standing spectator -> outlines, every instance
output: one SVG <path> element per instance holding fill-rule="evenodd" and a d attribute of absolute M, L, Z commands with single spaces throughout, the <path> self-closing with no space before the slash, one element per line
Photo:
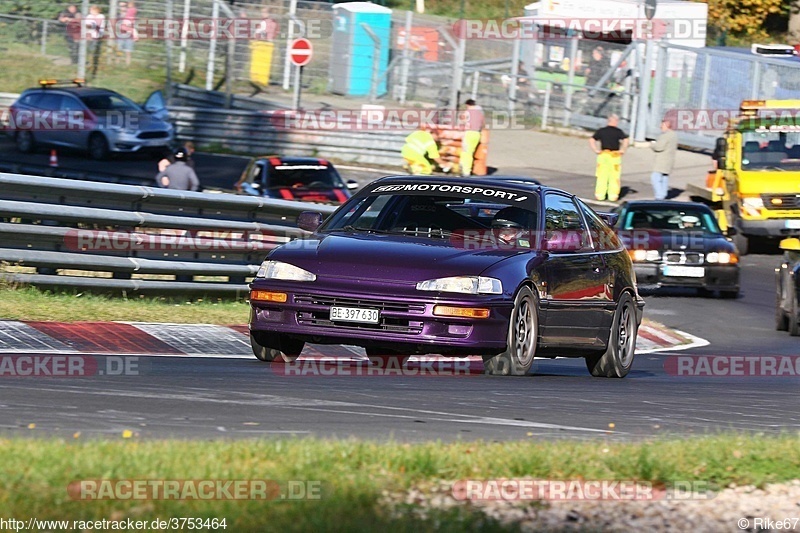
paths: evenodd
<path fill-rule="evenodd" d="M 617 127 L 619 118 L 615 113 L 608 116 L 607 125 L 597 130 L 589 140 L 592 150 L 597 154 L 595 199 L 602 202 L 607 196 L 609 201 L 618 201 L 621 189 L 621 157 L 629 145 L 629 138 L 622 130 Z M 598 147 L 598 140 L 601 146 Z"/>
<path fill-rule="evenodd" d="M 66 9 L 59 14 L 58 21 L 65 25 L 65 39 L 67 43 L 69 51 L 71 63 L 78 64 L 78 41 L 80 38 L 81 29 L 80 28 L 80 13 L 78 13 L 76 5 L 70 3 Z"/>
<path fill-rule="evenodd" d="M 119 52 L 124 53 L 125 57 L 125 65 L 130 66 L 134 43 L 137 38 L 135 27 L 135 23 L 137 12 L 134 0 L 126 2 L 120 2 L 119 6 L 120 12 L 122 16 L 118 24 L 117 46 Z"/>
<path fill-rule="evenodd" d="M 662 134 L 651 144 L 651 148 L 656 154 L 654 169 L 651 175 L 651 179 L 654 191 L 655 199 L 659 200 L 663 200 L 667 198 L 669 187 L 669 175 L 673 169 L 678 146 L 678 139 L 677 134 L 671 127 L 670 121 L 665 118 L 661 123 L 661 128 Z"/>
<path fill-rule="evenodd" d="M 463 115 L 463 125 L 464 131 L 459 161 L 459 165 L 462 176 L 466 177 L 471 175 L 475 152 L 481 140 L 481 133 L 485 125 L 485 116 L 481 107 L 472 98 L 465 101 L 466 109 Z"/>
<path fill-rule="evenodd" d="M 174 153 L 175 162 L 169 165 L 163 170 L 157 174 L 156 179 L 158 185 L 163 188 L 178 190 L 185 190 L 198 191 L 200 184 L 198 179 L 193 169 L 186 164 L 187 155 L 185 150 L 181 148 Z"/>
<path fill-rule="evenodd" d="M 92 67 L 91 76 L 96 76 L 97 71 L 102 48 L 102 39 L 104 34 L 105 24 L 105 16 L 101 13 L 100 8 L 96 5 L 90 6 L 90 13 L 85 20 L 85 37 L 88 41 L 88 52 L 92 58 Z"/>
<path fill-rule="evenodd" d="M 261 8 L 261 19 L 255 26 L 253 36 L 254 40 L 273 41 L 276 34 L 278 25 L 276 21 L 271 17 L 271 13 L 269 7 L 265 6 Z"/>
<path fill-rule="evenodd" d="M 603 46 L 596 46 L 593 51 L 587 67 L 584 71 L 586 78 L 585 86 L 592 87 L 596 86 L 602 77 L 610 68 L 610 61 L 605 55 Z"/>

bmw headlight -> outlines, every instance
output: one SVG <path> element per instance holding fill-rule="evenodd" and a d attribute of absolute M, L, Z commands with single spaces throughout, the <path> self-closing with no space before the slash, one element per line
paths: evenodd
<path fill-rule="evenodd" d="M 303 269 L 288 263 L 277 261 L 266 260 L 261 265 L 256 275 L 257 278 L 296 281 L 316 281 L 316 275 Z"/>
<path fill-rule="evenodd" d="M 738 255 L 727 252 L 711 252 L 706 256 L 706 260 L 708 263 L 723 264 L 733 264 L 738 263 Z"/>
<path fill-rule="evenodd" d="M 629 254 L 634 262 L 646 262 L 644 261 L 652 262 L 659 261 L 661 258 L 660 252 L 657 250 L 649 250 L 638 249 L 634 250 L 630 250 Z"/>
<path fill-rule="evenodd" d="M 470 294 L 502 294 L 502 284 L 500 280 L 494 278 L 484 277 L 464 277 L 451 277 L 434 279 L 420 282 L 416 285 L 416 290 L 427 291 L 448 292 Z"/>

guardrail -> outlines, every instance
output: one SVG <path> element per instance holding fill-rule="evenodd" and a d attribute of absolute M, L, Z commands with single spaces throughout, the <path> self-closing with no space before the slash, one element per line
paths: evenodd
<path fill-rule="evenodd" d="M 269 249 L 306 234 L 295 226 L 295 218 L 301 211 L 314 210 L 327 215 L 336 210 L 333 206 L 231 195 L 166 190 L 140 186 L 119 185 L 0 173 L 0 261 L 19 268 L 7 268 L 0 277 L 8 281 L 47 287 L 68 287 L 119 292 L 193 293 L 241 296 L 248 291 L 246 281 L 253 276 Z M 87 273 L 104 273 L 98 278 Z"/>
<path fill-rule="evenodd" d="M 275 128 L 274 116 L 285 116 L 283 112 L 228 110 L 182 107 L 170 107 L 170 113 L 179 138 L 193 141 L 200 144 L 216 144 L 228 149 L 244 153 L 263 154 L 272 153 L 294 156 L 317 156 L 342 159 L 346 161 L 391 166 L 399 166 L 402 162 L 400 152 L 409 131 L 350 131 L 346 128 L 318 129 L 305 129 L 301 127 Z M 291 124 L 304 122 L 289 120 L 278 122 Z"/>

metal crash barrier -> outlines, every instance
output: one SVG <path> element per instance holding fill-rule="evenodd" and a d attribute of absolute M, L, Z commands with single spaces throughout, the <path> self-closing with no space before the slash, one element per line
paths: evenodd
<path fill-rule="evenodd" d="M 192 293 L 237 296 L 246 294 L 248 282 L 270 249 L 307 233 L 295 227 L 295 219 L 300 212 L 310 210 L 322 212 L 326 217 L 336 209 L 332 206 L 243 196 L 167 190 L 148 187 L 100 183 L 0 173 L 0 261 L 5 265 L 0 277 L 8 282 L 50 287 L 67 287 L 115 292 L 154 293 Z"/>

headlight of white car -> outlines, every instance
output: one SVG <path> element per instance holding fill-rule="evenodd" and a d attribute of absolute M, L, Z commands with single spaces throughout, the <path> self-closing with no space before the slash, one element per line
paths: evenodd
<path fill-rule="evenodd" d="M 431 291 L 448 292 L 470 294 L 502 294 L 502 284 L 500 280 L 494 278 L 484 277 L 451 277 L 434 279 L 420 282 L 416 285 L 416 290 L 427 291 Z"/>
<path fill-rule="evenodd" d="M 261 265 L 256 275 L 257 278 L 272 279 L 294 281 L 316 281 L 316 275 L 303 269 L 288 263 L 277 261 L 266 260 Z"/>

